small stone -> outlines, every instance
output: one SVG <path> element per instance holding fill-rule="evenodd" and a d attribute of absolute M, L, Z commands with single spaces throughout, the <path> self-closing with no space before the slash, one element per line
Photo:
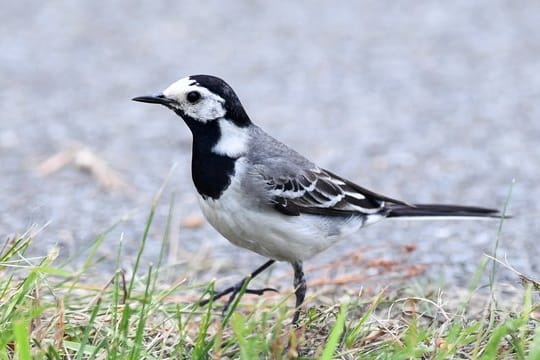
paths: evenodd
<path fill-rule="evenodd" d="M 182 228 L 183 227 L 192 229 L 201 227 L 204 223 L 204 219 L 202 216 L 198 215 L 189 215 L 183 219 L 181 223 Z"/>
<path fill-rule="evenodd" d="M 410 253 L 416 250 L 416 245 L 412 244 L 407 244 L 402 247 L 402 251 L 406 253 Z"/>

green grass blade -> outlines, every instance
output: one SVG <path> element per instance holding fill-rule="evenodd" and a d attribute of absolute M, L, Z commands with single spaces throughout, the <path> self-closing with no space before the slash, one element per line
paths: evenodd
<path fill-rule="evenodd" d="M 246 281 L 245 281 L 242 287 L 238 293 L 232 304 L 230 306 L 223 320 L 223 326 L 225 326 L 228 322 L 230 318 L 238 306 L 239 303 L 246 290 L 251 279 L 250 278 Z"/>
<path fill-rule="evenodd" d="M 351 347 L 358 338 L 364 326 L 367 321 L 371 316 L 381 301 L 384 294 L 384 290 L 378 293 L 373 299 L 367 311 L 364 312 L 364 313 L 356 325 L 352 329 L 346 337 L 345 342 L 347 347 Z"/>
<path fill-rule="evenodd" d="M 345 320 L 347 313 L 347 304 L 342 304 L 341 308 L 337 318 L 334 326 L 329 336 L 325 347 L 320 359 L 323 360 L 331 360 L 334 354 L 338 347 L 340 340 L 341 335 L 344 329 Z"/>
<path fill-rule="evenodd" d="M 30 350 L 29 327 L 28 321 L 20 320 L 13 323 L 13 331 L 15 339 L 15 358 L 22 360 L 31 360 L 32 358 Z"/>
<path fill-rule="evenodd" d="M 137 327 L 136 334 L 130 355 L 130 359 L 139 359 L 141 350 L 144 349 L 143 340 L 144 342 L 144 331 L 146 323 L 147 313 L 148 304 L 151 303 L 152 296 L 150 292 L 150 285 L 152 281 L 152 266 L 150 266 L 148 271 L 147 280 L 144 296 L 142 303 L 141 309 L 138 315 L 139 317 L 139 321 Z"/>
<path fill-rule="evenodd" d="M 136 277 L 137 272 L 139 268 L 141 258 L 145 248 L 149 233 L 152 222 L 155 214 L 156 206 L 157 202 L 153 202 L 151 209 L 146 222 L 145 227 L 140 246 L 139 246 L 134 265 L 132 270 L 132 274 L 128 288 L 127 295 L 127 299 L 131 298 L 131 294 L 133 289 Z"/>
<path fill-rule="evenodd" d="M 533 339 L 531 345 L 530 343 L 530 348 L 529 353 L 527 357 L 527 360 L 535 360 L 540 359 L 540 327 L 537 327 L 535 331 Z"/>
<path fill-rule="evenodd" d="M 207 342 L 206 339 L 206 335 L 211 322 L 212 315 L 213 301 L 211 300 L 207 305 L 207 310 L 203 317 L 202 317 L 200 326 L 193 351 L 193 358 L 204 359 L 208 358 L 208 353 L 209 349 L 213 346 L 213 341 Z M 201 299 L 207 292 L 210 293 L 211 299 L 214 292 L 213 283 L 212 281 L 208 290 L 202 295 Z M 188 317 L 188 321 L 189 321 L 194 310 L 192 312 Z M 186 327 L 187 323 L 183 325 Z"/>
<path fill-rule="evenodd" d="M 111 325 L 112 329 L 111 334 L 112 341 L 110 343 L 111 345 L 108 352 L 109 356 L 109 360 L 117 360 L 120 351 L 119 346 L 120 340 L 123 333 L 120 326 L 118 313 L 122 298 L 122 304 L 124 299 L 125 294 L 123 294 L 124 286 L 120 286 L 125 283 L 124 276 L 124 272 L 121 268 L 121 258 L 123 246 L 123 235 L 121 235 L 116 257 L 116 269 L 113 281 L 112 294 L 112 303 L 110 307 L 110 310 L 112 314 Z M 123 320 L 120 317 L 120 322 Z"/>
<path fill-rule="evenodd" d="M 515 184 L 515 180 L 513 180 L 510 186 L 505 200 L 503 205 L 503 209 L 501 213 L 502 216 L 500 220 L 492 253 L 492 257 L 497 260 L 497 252 L 500 245 L 500 242 L 502 238 L 502 230 L 505 219 L 505 217 L 507 214 L 508 207 L 512 193 L 514 184 Z M 490 274 L 490 287 L 493 298 L 493 289 L 495 282 L 497 263 L 494 259 L 492 262 L 492 266 Z"/>
<path fill-rule="evenodd" d="M 131 295 L 133 288 L 137 272 L 139 268 L 141 258 L 147 242 L 151 225 L 153 221 L 155 214 L 156 209 L 164 189 L 167 183 L 174 168 L 174 165 L 170 171 L 163 183 L 161 187 L 153 198 L 150 210 L 145 226 L 143 235 L 141 241 L 141 243 L 138 250 L 133 268 L 133 273 L 129 285 L 127 293 L 129 298 Z"/>
<path fill-rule="evenodd" d="M 490 336 L 483 355 L 481 358 L 483 360 L 487 360 L 496 359 L 498 355 L 499 346 L 502 339 L 507 335 L 511 335 L 519 330 L 519 327 L 523 325 L 524 323 L 522 319 L 516 319 L 512 320 L 509 320 L 505 322 L 494 328 Z"/>
<path fill-rule="evenodd" d="M 169 205 L 169 208 L 165 230 L 163 235 L 157 264 L 153 283 L 152 288 L 154 291 L 156 288 L 158 279 L 165 256 L 166 251 L 168 247 L 170 240 L 170 236 L 172 224 L 172 220 L 174 217 L 174 210 L 175 198 L 174 194 L 172 194 Z"/>
<path fill-rule="evenodd" d="M 66 298 L 69 298 L 69 296 L 78 283 L 82 275 L 87 269 L 91 267 L 92 261 L 97 251 L 102 244 L 106 237 L 109 232 L 113 230 L 113 227 L 110 228 L 98 236 L 98 237 L 91 247 L 90 251 L 85 260 L 82 267 L 81 271 L 79 271 L 73 279 L 71 284 L 66 295 Z"/>
<path fill-rule="evenodd" d="M 83 334 L 83 337 L 76 354 L 75 360 L 81 360 L 85 352 L 85 348 L 89 341 L 90 334 L 94 327 L 95 320 L 99 311 L 101 303 L 101 298 L 98 299 L 92 310 L 90 318 Z"/>

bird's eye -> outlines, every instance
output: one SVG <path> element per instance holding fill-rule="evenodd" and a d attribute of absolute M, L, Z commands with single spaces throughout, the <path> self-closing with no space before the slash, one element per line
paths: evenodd
<path fill-rule="evenodd" d="M 201 95 L 199 92 L 195 91 L 192 91 L 187 94 L 186 98 L 188 102 L 193 103 L 197 102 L 201 97 Z"/>

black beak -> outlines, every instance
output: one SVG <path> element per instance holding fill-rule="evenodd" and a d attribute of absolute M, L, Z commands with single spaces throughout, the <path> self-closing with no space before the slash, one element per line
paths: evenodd
<path fill-rule="evenodd" d="M 160 95 L 144 96 L 136 97 L 131 100 L 135 101 L 149 103 L 154 103 L 169 106 L 177 102 L 173 100 L 166 97 L 162 94 L 158 94 Z"/>

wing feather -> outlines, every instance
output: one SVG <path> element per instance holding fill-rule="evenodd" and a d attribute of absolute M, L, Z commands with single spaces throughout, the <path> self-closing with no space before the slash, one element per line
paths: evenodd
<path fill-rule="evenodd" d="M 382 195 L 363 188 L 324 169 L 315 168 L 311 170 L 304 170 L 302 174 L 292 177 L 281 177 L 277 179 L 266 179 L 271 197 L 275 209 L 287 215 L 297 216 L 303 213 L 336 216 L 345 216 L 355 214 L 371 214 L 386 211 L 385 204 L 387 202 L 409 206 L 409 204 Z"/>

